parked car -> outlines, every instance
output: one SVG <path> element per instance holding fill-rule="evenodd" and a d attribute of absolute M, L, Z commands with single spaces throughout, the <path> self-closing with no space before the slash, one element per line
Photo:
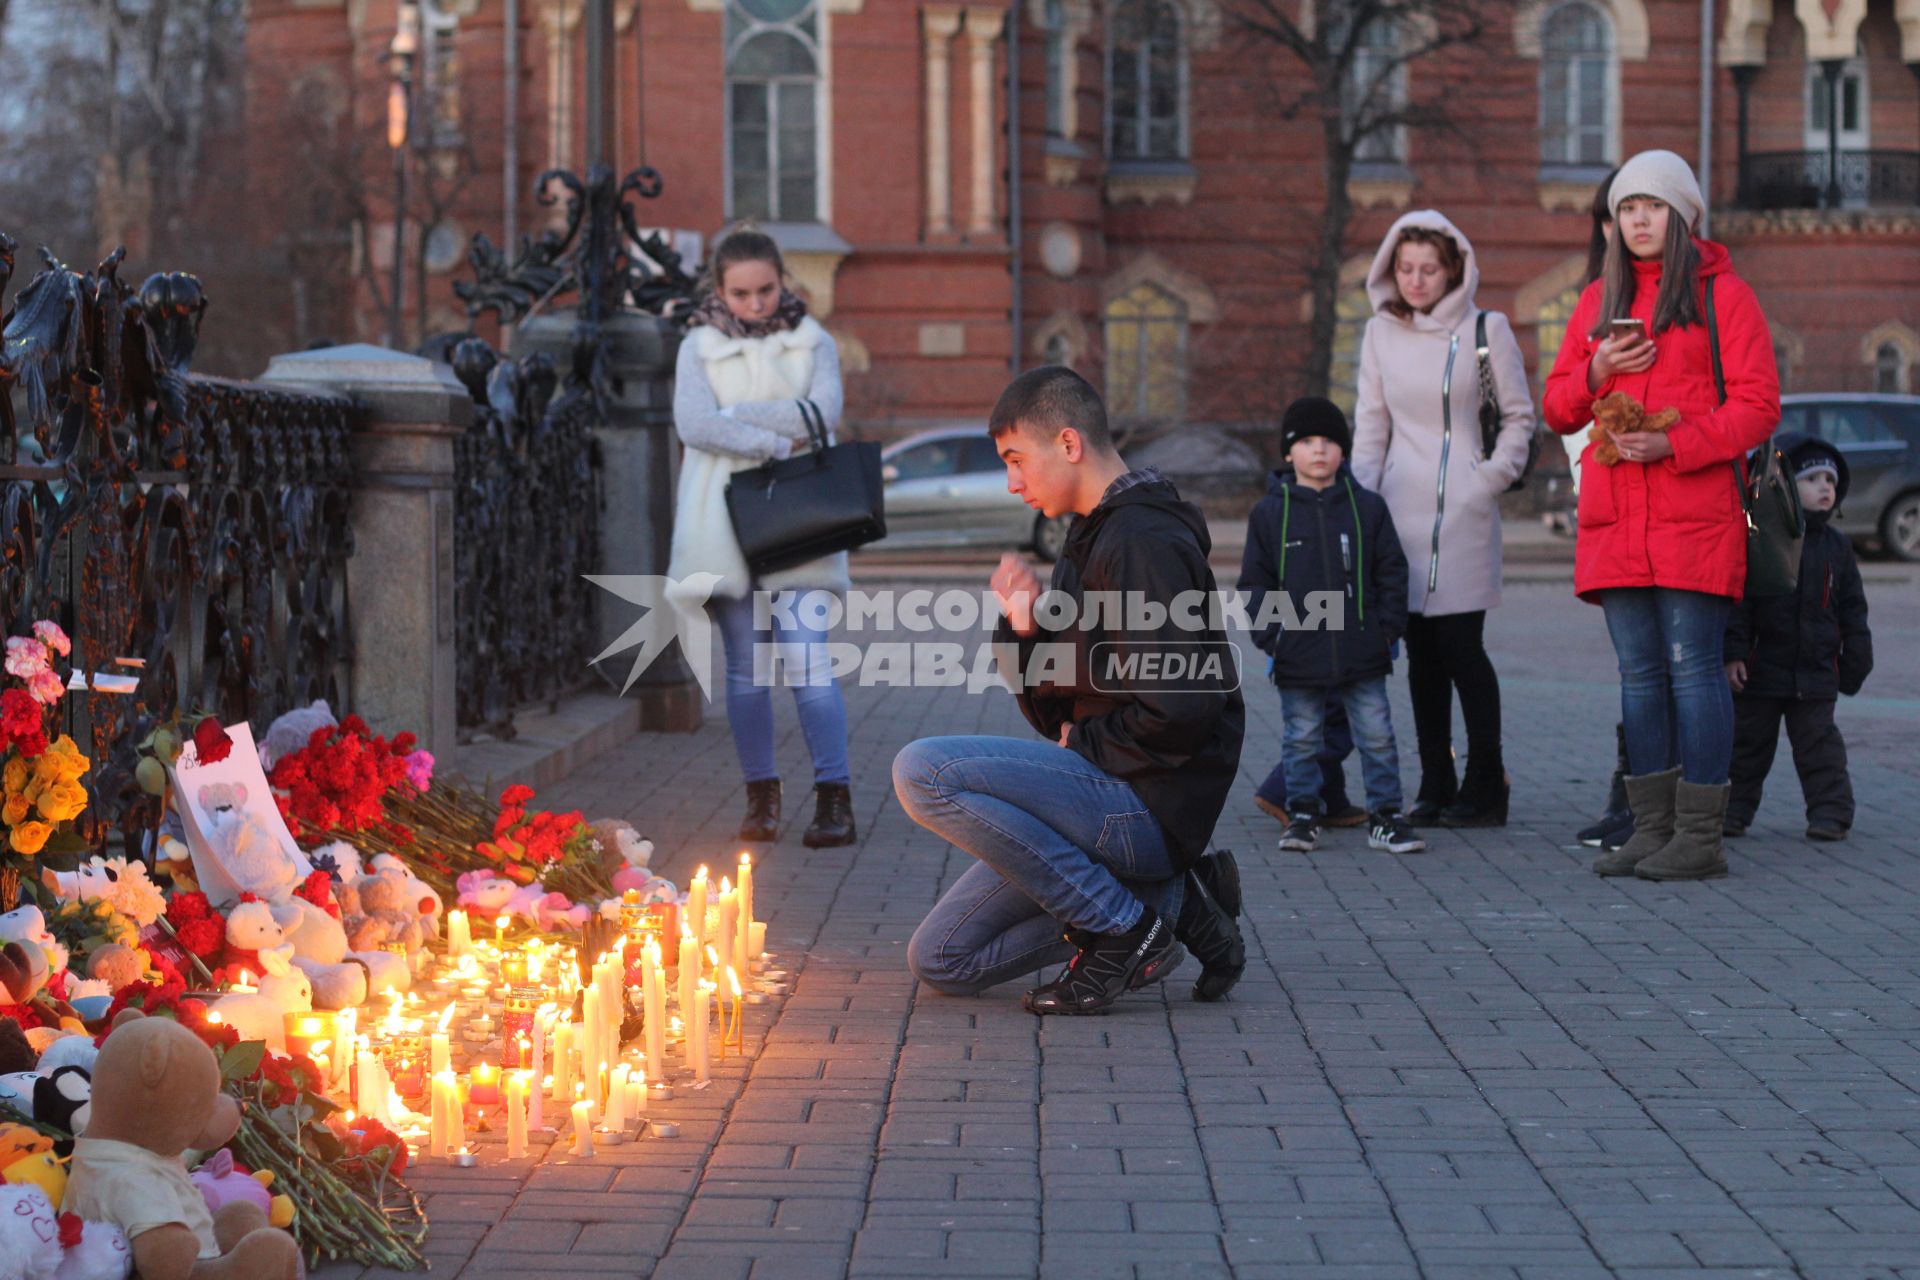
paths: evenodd
<path fill-rule="evenodd" d="M 1920 561 L 1920 396 L 1831 393 L 1811 393 L 1783 396 L 1781 431 L 1803 431 L 1831 443 L 1846 458 L 1850 472 L 1850 491 L 1835 527 L 1856 540 L 1873 542 L 1890 555 L 1909 561 Z"/>
<path fill-rule="evenodd" d="M 882 449 L 887 537 L 868 548 L 886 550 L 980 547 L 1031 549 L 1043 560 L 1054 561 L 1061 551 L 1071 517 L 1048 519 L 1008 491 L 1006 469 L 984 429 L 951 428 L 920 433 Z"/>

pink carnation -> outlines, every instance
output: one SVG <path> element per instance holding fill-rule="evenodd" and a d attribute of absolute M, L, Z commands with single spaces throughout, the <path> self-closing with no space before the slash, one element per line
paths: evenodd
<path fill-rule="evenodd" d="M 48 656 L 45 645 L 36 638 L 15 636 L 7 638 L 5 668 L 8 673 L 23 680 L 30 680 L 37 675 L 49 671 Z"/>
<path fill-rule="evenodd" d="M 57 674 L 45 667 L 27 679 L 28 692 L 36 702 L 48 706 L 60 701 L 67 687 Z"/>
<path fill-rule="evenodd" d="M 34 622 L 33 632 L 51 653 L 66 656 L 71 653 L 71 644 L 67 635 L 56 623 L 46 620 Z"/>
<path fill-rule="evenodd" d="M 422 748 L 405 756 L 407 780 L 418 790 L 425 793 L 431 785 L 435 764 L 435 756 Z"/>

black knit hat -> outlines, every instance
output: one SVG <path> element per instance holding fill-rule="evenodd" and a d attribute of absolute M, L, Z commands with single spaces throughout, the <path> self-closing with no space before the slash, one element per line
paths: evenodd
<path fill-rule="evenodd" d="M 1283 459 L 1300 440 L 1316 436 L 1323 437 L 1340 446 L 1343 456 L 1351 454 L 1351 430 L 1345 416 L 1339 407 L 1325 397 L 1309 396 L 1295 400 L 1284 412 L 1281 423 L 1281 451 Z"/>

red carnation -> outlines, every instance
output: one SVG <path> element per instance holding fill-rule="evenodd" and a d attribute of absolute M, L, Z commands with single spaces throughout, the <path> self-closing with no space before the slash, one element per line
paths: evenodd
<path fill-rule="evenodd" d="M 179 943 L 195 956 L 204 960 L 217 955 L 225 950 L 225 925 L 217 918 L 210 917 L 190 921 L 176 928 Z"/>
<path fill-rule="evenodd" d="M 194 730 L 193 739 L 199 762 L 204 765 L 217 763 L 227 758 L 232 750 L 232 740 L 216 717 L 208 716 L 201 720 Z"/>
<path fill-rule="evenodd" d="M 170 900 L 166 909 L 166 918 L 177 928 L 184 924 L 211 916 L 213 912 L 210 902 L 204 893 L 195 891 L 175 894 Z"/>
<path fill-rule="evenodd" d="M 42 731 L 43 726 L 42 709 L 24 689 L 9 688 L 0 693 L 0 731 L 11 737 L 17 738 Z"/>
<path fill-rule="evenodd" d="M 533 789 L 521 784 L 515 784 L 505 789 L 501 794 L 500 802 L 504 808 L 523 808 L 527 802 L 534 798 L 535 793 Z"/>

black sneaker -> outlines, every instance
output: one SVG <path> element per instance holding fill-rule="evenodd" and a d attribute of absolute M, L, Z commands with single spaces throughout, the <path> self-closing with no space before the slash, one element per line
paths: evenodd
<path fill-rule="evenodd" d="M 1618 825 L 1606 829 L 1599 838 L 1598 847 L 1604 852 L 1615 852 L 1624 847 L 1634 834 L 1634 820 L 1630 811 Z"/>
<path fill-rule="evenodd" d="M 1420 852 L 1426 848 L 1426 842 L 1406 826 L 1397 812 L 1377 812 L 1369 815 L 1368 832 L 1368 843 L 1371 848 L 1399 854 Z"/>
<path fill-rule="evenodd" d="M 1722 838 L 1741 838 L 1747 835 L 1751 820 L 1744 819 L 1736 815 L 1729 814 L 1723 821 Z"/>
<path fill-rule="evenodd" d="M 1213 1002 L 1225 997 L 1245 970 L 1245 945 L 1236 920 L 1240 903 L 1237 866 L 1229 850 L 1205 857 L 1186 873 L 1183 900 L 1174 936 L 1204 966 L 1192 993 L 1196 1001 Z M 1232 902 L 1215 888 L 1224 884 L 1232 885 Z"/>
<path fill-rule="evenodd" d="M 1116 935 L 1099 935 L 1071 929 L 1066 936 L 1079 950 L 1057 980 L 1026 992 L 1022 1006 L 1035 1015 L 1102 1013 L 1122 995 L 1162 979 L 1186 957 L 1170 922 L 1149 908 L 1130 932 Z"/>
<path fill-rule="evenodd" d="M 1318 816 L 1308 811 L 1291 815 L 1286 829 L 1278 841 L 1278 849 L 1282 851 L 1311 852 L 1316 846 L 1319 834 Z"/>

